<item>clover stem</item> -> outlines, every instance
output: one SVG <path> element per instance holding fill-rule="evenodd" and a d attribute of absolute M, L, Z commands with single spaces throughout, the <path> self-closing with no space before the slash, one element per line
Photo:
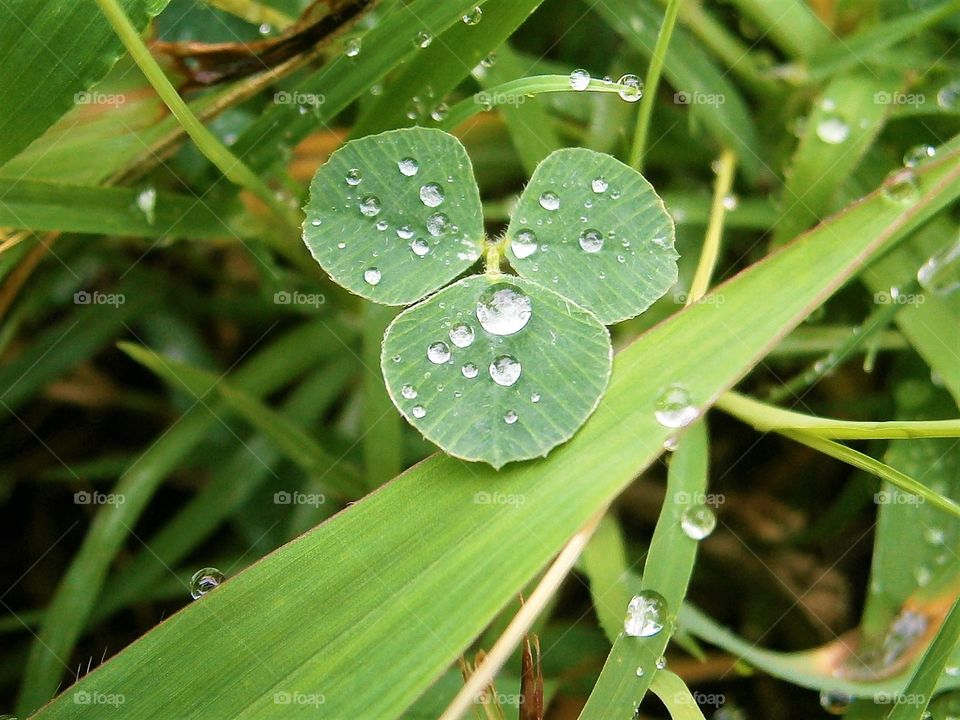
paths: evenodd
<path fill-rule="evenodd" d="M 491 242 L 487 243 L 485 251 L 485 273 L 492 275 L 500 274 L 500 260 L 502 252 L 502 242 Z"/>
<path fill-rule="evenodd" d="M 696 303 L 707 292 L 718 257 L 729 193 L 731 189 L 736 162 L 736 155 L 726 148 L 721 154 L 717 164 L 717 173 L 711 210 L 702 250 L 688 296 L 687 304 Z"/>

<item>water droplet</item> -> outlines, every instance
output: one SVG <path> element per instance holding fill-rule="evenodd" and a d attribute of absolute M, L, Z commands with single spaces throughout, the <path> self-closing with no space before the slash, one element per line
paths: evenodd
<path fill-rule="evenodd" d="M 819 701 L 822 708 L 828 713 L 834 715 L 841 715 L 846 713 L 853 701 L 852 696 L 839 690 L 823 690 L 820 694 Z"/>
<path fill-rule="evenodd" d="M 934 527 L 927 527 L 923 534 L 925 541 L 932 545 L 940 545 L 944 544 L 945 537 L 945 533 L 942 528 Z"/>
<path fill-rule="evenodd" d="M 410 247 L 413 253 L 419 257 L 422 257 L 426 255 L 430 252 L 430 247 L 426 240 L 422 238 L 416 238 L 410 243 Z"/>
<path fill-rule="evenodd" d="M 937 103 L 942 109 L 951 110 L 955 108 L 960 102 L 960 81 L 953 81 L 940 89 L 937 94 Z"/>
<path fill-rule="evenodd" d="M 466 363 L 461 367 L 461 372 L 465 378 L 469 379 L 473 379 L 477 377 L 479 373 L 479 370 L 475 364 L 471 363 Z"/>
<path fill-rule="evenodd" d="M 135 200 L 137 207 L 144 215 L 148 224 L 152 225 L 155 221 L 155 212 L 157 197 L 157 190 L 153 187 L 147 187 L 138 193 Z"/>
<path fill-rule="evenodd" d="M 449 336 L 451 341 L 456 347 L 463 348 L 470 346 L 473 342 L 475 337 L 475 333 L 472 327 L 464 323 L 460 323 L 451 328 L 449 332 Z"/>
<path fill-rule="evenodd" d="M 419 31 L 414 37 L 414 45 L 420 48 L 424 48 L 428 47 L 431 43 L 433 39 L 432 35 L 426 31 Z"/>
<path fill-rule="evenodd" d="M 664 597 L 655 591 L 651 590 L 644 590 L 632 598 L 627 609 L 627 613 L 624 623 L 624 631 L 626 635 L 634 637 L 650 637 L 660 632 L 667 623 L 667 603 Z"/>
<path fill-rule="evenodd" d="M 930 145 L 924 144 L 920 144 L 909 149 L 904 153 L 903 162 L 906 167 L 914 167 L 927 160 L 933 158 L 936 154 L 936 148 Z"/>
<path fill-rule="evenodd" d="M 380 282 L 382 275 L 378 268 L 367 268 L 363 274 L 363 278 L 369 285 L 374 286 Z"/>
<path fill-rule="evenodd" d="M 909 167 L 891 172 L 884 181 L 883 190 L 884 197 L 889 201 L 904 205 L 913 203 L 918 199 L 920 192 L 918 179 L 915 172 Z"/>
<path fill-rule="evenodd" d="M 679 439 L 677 435 L 671 435 L 666 438 L 663 443 L 663 447 L 665 451 L 670 452 L 674 452 L 679 445 Z"/>
<path fill-rule="evenodd" d="M 919 269 L 917 273 L 917 280 L 923 288 L 937 295 L 948 296 L 960 289 L 960 238 L 954 244 L 929 258 Z"/>
<path fill-rule="evenodd" d="M 588 229 L 580 233 L 579 238 L 579 245 L 586 253 L 597 253 L 602 249 L 604 242 L 603 236 L 597 229 Z"/>
<path fill-rule="evenodd" d="M 411 409 L 411 413 L 415 419 L 422 419 L 426 415 L 426 411 L 424 407 L 420 405 L 416 405 Z"/>
<path fill-rule="evenodd" d="M 960 677 L 960 666 L 947 666 L 944 670 L 945 674 L 951 677 Z"/>
<path fill-rule="evenodd" d="M 396 233 L 399 238 L 407 240 L 413 237 L 414 233 L 413 228 L 409 225 L 403 225 L 397 228 Z"/>
<path fill-rule="evenodd" d="M 536 403 L 540 402 L 541 398 L 541 394 L 537 392 L 533 392 L 530 397 L 530 399 L 532 403 Z"/>
<path fill-rule="evenodd" d="M 427 356 L 430 361 L 435 364 L 442 364 L 448 361 L 451 356 L 451 352 L 446 343 L 441 341 L 430 344 L 427 349 Z"/>
<path fill-rule="evenodd" d="M 519 378 L 522 370 L 520 362 L 511 356 L 507 355 L 503 355 L 496 358 L 489 366 L 489 374 L 496 384 L 506 387 L 514 385 Z"/>
<path fill-rule="evenodd" d="M 206 567 L 199 570 L 192 576 L 190 586 L 190 592 L 193 599 L 197 599 L 205 595 L 217 587 L 224 581 L 225 577 L 221 571 L 213 567 Z"/>
<path fill-rule="evenodd" d="M 515 256 L 519 259 L 523 259 L 528 257 L 536 251 L 538 246 L 536 234 L 531 229 L 521 229 L 511 241 L 511 247 Z"/>
<path fill-rule="evenodd" d="M 930 569 L 921 565 L 914 568 L 914 577 L 919 587 L 925 587 L 930 583 L 932 576 Z"/>
<path fill-rule="evenodd" d="M 711 509 L 705 505 L 687 507 L 681 515 L 681 528 L 685 535 L 690 538 L 697 541 L 702 540 L 709 536 L 715 529 L 717 522 L 716 517 Z"/>
<path fill-rule="evenodd" d="M 426 227 L 429 234 L 435 237 L 439 237 L 450 228 L 450 221 L 448 216 L 443 213 L 438 212 L 431 215 L 426 222 Z"/>
<path fill-rule="evenodd" d="M 476 7 L 462 16 L 462 21 L 469 26 L 475 26 L 482 20 L 482 11 L 480 7 Z"/>
<path fill-rule="evenodd" d="M 644 671 L 642 667 L 638 666 L 636 669 L 636 676 L 639 677 L 643 677 L 644 675 Z"/>
<path fill-rule="evenodd" d="M 835 115 L 831 115 L 823 118 L 817 125 L 816 133 L 820 140 L 828 144 L 840 144 L 847 140 L 850 131 L 849 126 L 845 123 L 843 119 Z"/>
<path fill-rule="evenodd" d="M 446 117 L 449 111 L 449 106 L 445 103 L 440 103 L 431 110 L 430 117 L 437 122 L 442 122 Z"/>
<path fill-rule="evenodd" d="M 605 180 L 602 176 L 598 176 L 591 181 L 591 187 L 594 193 L 601 194 L 607 190 L 609 185 L 606 179 Z"/>
<path fill-rule="evenodd" d="M 488 69 L 493 67 L 495 65 L 497 60 L 497 56 L 495 52 L 491 52 L 481 60 L 481 64 L 483 67 Z"/>
<path fill-rule="evenodd" d="M 732 194 L 726 194 L 722 199 L 722 204 L 724 208 L 728 211 L 733 211 L 738 207 L 739 203 L 739 199 L 736 195 Z"/>
<path fill-rule="evenodd" d="M 532 316 L 532 304 L 530 298 L 519 288 L 509 283 L 502 282 L 491 285 L 481 295 L 477 302 L 476 316 L 484 330 L 494 335 L 502 336 L 517 333 L 526 326 Z"/>
<path fill-rule="evenodd" d="M 511 425 L 517 422 L 518 418 L 517 413 L 511 410 L 505 414 L 504 418 L 504 422 Z"/>
<path fill-rule="evenodd" d="M 666 668 L 667 664 L 666 658 L 664 656 L 660 656 L 655 663 L 657 669 L 662 670 Z"/>
<path fill-rule="evenodd" d="M 570 85 L 573 90 L 580 91 L 586 90 L 590 83 L 591 77 L 587 71 L 583 69 L 575 69 L 570 74 L 569 79 Z"/>
<path fill-rule="evenodd" d="M 395 355 L 391 358 L 394 363 L 398 363 L 401 362 L 402 358 L 400 355 Z"/>
<path fill-rule="evenodd" d="M 362 174 L 360 170 L 356 168 L 352 168 L 347 171 L 345 179 L 347 184 L 351 186 L 357 186 L 362 180 Z"/>
<path fill-rule="evenodd" d="M 401 174 L 407 177 L 411 177 L 417 174 L 419 170 L 419 164 L 413 157 L 406 157 L 398 161 L 398 168 Z"/>
<path fill-rule="evenodd" d="M 698 417 L 698 410 L 691 402 L 690 393 L 681 385 L 675 384 L 666 388 L 657 400 L 655 412 L 656 419 L 662 426 L 675 429 L 685 427 Z"/>
<path fill-rule="evenodd" d="M 409 384 L 404 384 L 401 390 L 402 397 L 406 399 L 411 400 L 416 398 L 418 394 L 416 390 L 413 386 Z"/>
<path fill-rule="evenodd" d="M 546 191 L 541 194 L 539 198 L 539 204 L 545 209 L 549 211 L 556 211 L 560 206 L 560 200 L 558 195 L 551 191 Z"/>
<path fill-rule="evenodd" d="M 376 196 L 370 195 L 364 197 L 361 201 L 359 206 L 361 214 L 367 217 L 374 217 L 380 213 L 381 209 L 380 200 Z"/>
<path fill-rule="evenodd" d="M 345 249 L 346 245 L 346 243 L 342 241 L 341 241 L 337 243 L 338 250 L 339 249 Z"/>
<path fill-rule="evenodd" d="M 389 225 L 386 220 L 381 220 L 377 222 L 375 226 L 378 231 L 384 231 L 388 229 Z"/>
<path fill-rule="evenodd" d="M 624 100 L 628 102 L 636 102 L 642 97 L 644 85 L 638 76 L 631 74 L 625 74 L 618 80 L 618 84 L 625 86 L 618 91 L 619 96 Z"/>
<path fill-rule="evenodd" d="M 435 183 L 429 183 L 420 188 L 419 194 L 421 201 L 425 206 L 432 207 L 437 207 L 444 201 L 444 193 L 441 187 Z"/>
<path fill-rule="evenodd" d="M 361 48 L 361 38 L 353 38 L 347 41 L 346 46 L 345 53 L 347 57 L 356 57 L 360 54 Z"/>

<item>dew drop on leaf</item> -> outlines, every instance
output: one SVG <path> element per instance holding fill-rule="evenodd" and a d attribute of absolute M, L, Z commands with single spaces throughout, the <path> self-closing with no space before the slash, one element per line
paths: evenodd
<path fill-rule="evenodd" d="M 347 57 L 356 57 L 360 54 L 361 48 L 361 38 L 351 38 L 346 44 L 345 53 Z"/>
<path fill-rule="evenodd" d="M 532 403 L 537 403 L 541 400 L 541 396 L 540 393 L 534 392 L 533 394 L 532 392 L 530 399 Z"/>
<path fill-rule="evenodd" d="M 618 84 L 625 86 L 618 91 L 619 96 L 624 100 L 628 102 L 636 102 L 643 96 L 643 83 L 637 75 L 631 74 L 625 74 L 618 80 Z"/>
<path fill-rule="evenodd" d="M 426 415 L 426 411 L 424 407 L 420 405 L 416 405 L 411 409 L 411 413 L 414 418 L 421 419 Z"/>
<path fill-rule="evenodd" d="M 376 268 L 369 268 L 364 271 L 363 276 L 365 282 L 370 285 L 373 286 L 377 285 L 380 281 L 382 276 L 380 270 Z"/>
<path fill-rule="evenodd" d="M 539 203 L 541 207 L 549 211 L 554 211 L 560 208 L 560 199 L 558 195 L 551 191 L 547 191 L 540 194 Z"/>
<path fill-rule="evenodd" d="M 675 429 L 685 427 L 698 417 L 698 408 L 692 404 L 689 393 L 683 385 L 675 384 L 666 388 L 657 399 L 655 411 L 655 418 L 662 426 Z"/>
<path fill-rule="evenodd" d="M 482 11 L 480 7 L 476 7 L 462 16 L 462 21 L 469 26 L 475 26 L 481 21 L 482 15 Z"/>
<path fill-rule="evenodd" d="M 430 183 L 420 187 L 419 195 L 422 203 L 428 207 L 437 207 L 444 201 L 444 194 L 442 189 L 437 183 Z"/>
<path fill-rule="evenodd" d="M 442 364 L 448 361 L 451 356 L 450 350 L 446 343 L 439 341 L 429 345 L 427 349 L 427 356 L 430 361 L 435 364 Z"/>
<path fill-rule="evenodd" d="M 199 570 L 192 576 L 190 586 L 190 592 L 193 599 L 197 599 L 205 595 L 220 585 L 225 579 L 224 574 L 216 568 L 212 567 L 206 567 Z"/>
<path fill-rule="evenodd" d="M 922 162 L 932 158 L 936 155 L 936 150 L 933 146 L 925 144 L 921 144 L 908 149 L 905 153 L 903 159 L 904 166 L 912 168 L 918 165 Z"/>
<path fill-rule="evenodd" d="M 479 370 L 475 364 L 471 363 L 466 363 L 461 367 L 461 372 L 465 378 L 469 379 L 473 379 L 477 377 L 479 373 Z"/>
<path fill-rule="evenodd" d="M 580 247 L 587 253 L 598 253 L 602 248 L 604 243 L 604 239 L 601 233 L 595 229 L 587 229 L 580 233 L 579 240 Z"/>
<path fill-rule="evenodd" d="M 628 606 L 626 617 L 624 621 L 624 631 L 626 635 L 634 637 L 651 637 L 660 632 L 667 623 L 667 602 L 664 597 L 654 590 L 643 590 L 632 598 Z"/>
<path fill-rule="evenodd" d="M 591 181 L 591 187 L 594 193 L 601 194 L 605 192 L 608 188 L 608 183 L 606 179 L 601 176 L 598 176 Z"/>
<path fill-rule="evenodd" d="M 524 328 L 532 316 L 532 307 L 530 297 L 519 288 L 509 283 L 504 282 L 491 285 L 481 295 L 477 302 L 476 315 L 482 328 L 493 335 L 503 336 L 515 334 Z"/>
<path fill-rule="evenodd" d="M 573 90 L 580 91 L 586 90 L 589 85 L 591 78 L 590 73 L 583 69 L 576 69 L 570 73 L 569 79 L 570 85 Z"/>
<path fill-rule="evenodd" d="M 361 214 L 367 217 L 374 217 L 380 213 L 381 209 L 380 200 L 376 196 L 370 195 L 364 197 L 361 201 L 359 206 Z"/>
<path fill-rule="evenodd" d="M 346 172 L 346 183 L 351 186 L 355 186 L 359 185 L 362 180 L 362 174 L 360 170 L 356 168 L 352 168 Z"/>
<path fill-rule="evenodd" d="M 456 347 L 463 348 L 469 347 L 473 342 L 475 337 L 475 333 L 472 327 L 463 323 L 454 326 L 449 332 L 449 336 L 451 341 Z"/>
<path fill-rule="evenodd" d="M 424 48 L 428 47 L 431 43 L 433 39 L 432 35 L 428 32 L 424 31 L 419 31 L 414 37 L 414 45 L 420 48 Z"/>
<path fill-rule="evenodd" d="M 888 175 L 883 184 L 883 195 L 888 201 L 903 205 L 910 204 L 918 199 L 920 192 L 919 183 L 916 173 L 910 168 L 895 170 Z"/>
<path fill-rule="evenodd" d="M 960 81 L 954 81 L 942 87 L 937 94 L 937 103 L 942 109 L 949 110 L 955 109 L 960 102 Z"/>
<path fill-rule="evenodd" d="M 511 246 L 514 254 L 518 259 L 523 259 L 528 257 L 536 251 L 538 246 L 536 234 L 531 229 L 522 229 L 516 235 L 511 242 Z"/>
<path fill-rule="evenodd" d="M 409 384 L 404 384 L 401 390 L 401 394 L 403 398 L 411 400 L 416 398 L 418 394 L 416 390 L 413 386 Z"/>
<path fill-rule="evenodd" d="M 508 387 L 514 385 L 520 377 L 522 370 L 520 362 L 511 356 L 507 355 L 503 355 L 498 357 L 490 364 L 489 369 L 490 376 L 497 385 Z"/>
<path fill-rule="evenodd" d="M 823 710 L 832 715 L 841 715 L 847 712 L 854 699 L 848 694 L 838 690 L 824 690 L 820 693 L 819 700 L 820 704 Z"/>
<path fill-rule="evenodd" d="M 831 115 L 824 118 L 817 124 L 816 133 L 819 139 L 823 142 L 829 144 L 840 144 L 847 140 L 850 131 L 849 127 L 843 119 L 835 115 Z"/>
<path fill-rule="evenodd" d="M 702 540 L 709 536 L 715 528 L 717 523 L 716 517 L 712 510 L 706 505 L 695 505 L 685 509 L 681 516 L 681 528 L 683 532 L 687 537 L 697 541 Z"/>
<path fill-rule="evenodd" d="M 430 247 L 426 240 L 422 238 L 416 238 L 411 242 L 410 246 L 413 253 L 419 257 L 423 257 L 430 252 Z"/>
<path fill-rule="evenodd" d="M 924 289 L 941 296 L 948 296 L 960 289 L 960 238 L 954 244 L 929 258 L 919 269 L 917 273 L 917 280 Z"/>
<path fill-rule="evenodd" d="M 504 416 L 504 422 L 511 425 L 517 422 L 518 418 L 517 413 L 510 409 Z"/>
<path fill-rule="evenodd" d="M 448 216 L 443 213 L 439 212 L 431 215 L 426 222 L 426 229 L 431 236 L 438 237 L 444 233 L 450 226 L 450 221 Z"/>
<path fill-rule="evenodd" d="M 403 225 L 398 227 L 396 231 L 397 236 L 402 239 L 409 239 L 413 237 L 414 233 L 413 228 L 409 225 Z"/>
<path fill-rule="evenodd" d="M 398 161 L 398 169 L 402 175 L 409 177 L 416 175 L 419 170 L 419 164 L 413 157 L 406 157 Z"/>

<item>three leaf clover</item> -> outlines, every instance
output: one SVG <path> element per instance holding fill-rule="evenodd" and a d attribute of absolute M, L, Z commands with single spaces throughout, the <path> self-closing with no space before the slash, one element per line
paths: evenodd
<path fill-rule="evenodd" d="M 673 223 L 652 186 L 638 173 L 610 156 L 585 149 L 562 149 L 551 154 L 537 168 L 519 200 L 505 236 L 506 256 L 516 276 L 499 271 L 499 245 L 486 240 L 478 188 L 466 150 L 455 137 L 436 129 L 408 128 L 350 141 L 331 155 L 312 180 L 302 237 L 313 256 L 336 283 L 365 298 L 388 305 L 413 305 L 399 314 L 385 332 L 381 363 L 387 389 L 399 412 L 427 438 L 452 456 L 486 462 L 499 469 L 504 463 L 542 456 L 571 437 L 595 409 L 608 383 L 612 364 L 612 347 L 606 325 L 638 315 L 669 290 L 678 278 Z M 486 272 L 457 279 L 485 254 L 489 254 Z"/>

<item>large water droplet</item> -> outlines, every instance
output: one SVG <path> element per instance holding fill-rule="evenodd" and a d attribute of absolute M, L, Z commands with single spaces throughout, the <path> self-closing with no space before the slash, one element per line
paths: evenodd
<path fill-rule="evenodd" d="M 351 186 L 357 186 L 362 180 L 362 174 L 360 170 L 356 168 L 352 168 L 347 171 L 345 178 L 347 184 Z"/>
<path fill-rule="evenodd" d="M 909 149 L 904 153 L 903 162 L 906 167 L 914 167 L 927 160 L 933 158 L 936 154 L 936 148 L 930 145 L 924 144 L 920 144 Z"/>
<path fill-rule="evenodd" d="M 479 373 L 479 369 L 475 364 L 471 363 L 466 363 L 461 367 L 461 372 L 465 378 L 469 379 L 473 379 L 477 377 Z"/>
<path fill-rule="evenodd" d="M 657 400 L 655 411 L 656 420 L 664 427 L 676 429 L 689 425 L 698 415 L 698 410 L 692 403 L 689 393 L 683 385 L 675 384 L 666 388 Z"/>
<path fill-rule="evenodd" d="M 444 201 L 444 193 L 441 187 L 435 183 L 430 183 L 420 187 L 419 195 L 422 203 L 429 207 L 437 207 Z"/>
<path fill-rule="evenodd" d="M 709 536 L 715 529 L 717 522 L 716 517 L 711 509 L 705 505 L 698 505 L 686 508 L 681 516 L 681 528 L 685 535 L 690 538 L 697 541 L 702 540 Z"/>
<path fill-rule="evenodd" d="M 602 249 L 604 242 L 603 236 L 597 229 L 588 229 L 580 233 L 579 238 L 579 245 L 584 251 L 591 254 L 598 252 Z"/>
<path fill-rule="evenodd" d="M 516 423 L 518 419 L 518 416 L 516 412 L 510 409 L 504 416 L 504 422 L 509 425 Z"/>
<path fill-rule="evenodd" d="M 539 198 L 539 204 L 545 209 L 549 211 L 556 211 L 560 206 L 560 199 L 558 195 L 551 191 L 546 191 L 541 194 Z"/>
<path fill-rule="evenodd" d="M 435 237 L 439 237 L 450 228 L 450 221 L 448 216 L 443 213 L 439 212 L 431 215 L 426 222 L 426 227 L 429 234 Z"/>
<path fill-rule="evenodd" d="M 915 172 L 909 167 L 891 172 L 884 181 L 883 194 L 886 199 L 892 202 L 903 205 L 910 204 L 917 200 L 920 193 L 919 182 Z"/>
<path fill-rule="evenodd" d="M 609 185 L 606 179 L 605 180 L 602 176 L 598 176 L 591 181 L 591 187 L 594 193 L 601 194 L 607 191 Z"/>
<path fill-rule="evenodd" d="M 430 247 L 426 240 L 422 238 L 416 238 L 411 242 L 410 246 L 413 253 L 419 257 L 422 257 L 426 255 L 430 252 Z"/>
<path fill-rule="evenodd" d="M 489 366 L 489 372 L 491 377 L 495 383 L 501 386 L 508 387 L 514 385 L 521 375 L 522 370 L 520 362 L 511 356 L 507 355 L 503 355 L 496 358 Z"/>
<path fill-rule="evenodd" d="M 411 408 L 411 413 L 413 417 L 419 419 L 423 418 L 426 414 L 426 409 L 422 406 L 418 405 Z"/>
<path fill-rule="evenodd" d="M 416 390 L 413 386 L 409 384 L 404 384 L 401 390 L 402 397 L 406 399 L 411 400 L 416 398 L 418 394 Z"/>
<path fill-rule="evenodd" d="M 475 337 L 475 333 L 472 327 L 464 323 L 460 323 L 451 328 L 449 332 L 449 336 L 452 343 L 459 348 L 465 348 L 469 346 L 473 343 Z"/>
<path fill-rule="evenodd" d="M 573 90 L 580 91 L 586 90 L 590 83 L 591 78 L 590 73 L 583 69 L 575 69 L 570 74 L 569 79 L 570 85 Z"/>
<path fill-rule="evenodd" d="M 515 256 L 519 259 L 523 259 L 528 257 L 536 251 L 538 246 L 536 234 L 531 229 L 521 229 L 511 241 L 511 247 Z"/>
<path fill-rule="evenodd" d="M 224 574 L 216 568 L 212 567 L 206 567 L 199 570 L 192 576 L 190 586 L 190 592 L 193 599 L 197 599 L 205 595 L 220 585 L 225 579 Z"/>
<path fill-rule="evenodd" d="M 409 225 L 403 225 L 397 228 L 396 233 L 399 238 L 407 240 L 412 238 L 414 234 L 413 228 Z"/>
<path fill-rule="evenodd" d="M 369 285 L 374 286 L 380 282 L 382 275 L 379 269 L 373 267 L 365 270 L 363 274 L 363 278 Z"/>
<path fill-rule="evenodd" d="M 823 690 L 820 694 L 819 699 L 821 707 L 828 713 L 834 715 L 841 715 L 846 713 L 854 699 L 847 693 L 837 690 Z"/>
<path fill-rule="evenodd" d="M 652 590 L 644 590 L 632 598 L 628 606 L 626 617 L 624 621 L 624 631 L 626 635 L 634 637 L 651 637 L 660 632 L 667 623 L 667 602 L 663 596 Z"/>
<path fill-rule="evenodd" d="M 406 157 L 398 161 L 398 169 L 404 176 L 411 177 L 417 174 L 419 168 L 419 164 L 413 157 Z"/>
<path fill-rule="evenodd" d="M 364 197 L 361 201 L 359 207 L 361 214 L 367 217 L 374 217 L 380 213 L 381 209 L 380 200 L 376 196 L 370 195 Z"/>
<path fill-rule="evenodd" d="M 823 118 L 817 125 L 816 133 L 820 140 L 829 144 L 842 144 L 849 136 L 850 129 L 843 119 L 835 115 L 831 115 Z"/>
<path fill-rule="evenodd" d="M 636 102 L 642 97 L 644 85 L 638 76 L 631 74 L 625 74 L 618 80 L 618 84 L 625 86 L 618 91 L 619 96 L 624 100 L 628 102 Z"/>
<path fill-rule="evenodd" d="M 476 7 L 462 16 L 462 21 L 469 26 L 475 26 L 482 20 L 482 10 L 480 7 Z"/>
<path fill-rule="evenodd" d="M 483 292 L 477 302 L 476 316 L 484 330 L 494 335 L 502 336 L 514 334 L 524 328 L 531 318 L 532 312 L 531 299 L 519 288 L 509 283 L 503 282 L 491 285 Z"/>
<path fill-rule="evenodd" d="M 446 117 L 449 111 L 449 106 L 445 103 L 442 102 L 438 104 L 431 110 L 430 115 L 433 120 L 437 122 L 442 122 Z"/>
<path fill-rule="evenodd" d="M 960 238 L 954 244 L 929 258 L 920 268 L 917 273 L 917 280 L 923 288 L 935 294 L 943 296 L 950 295 L 960 289 Z"/>
<path fill-rule="evenodd" d="M 954 81 L 940 88 L 937 94 L 937 102 L 940 107 L 946 110 L 951 110 L 957 107 L 960 102 L 960 81 Z"/>
<path fill-rule="evenodd" d="M 435 364 L 442 364 L 448 361 L 451 356 L 451 352 L 447 344 L 441 341 L 430 344 L 427 349 L 427 356 L 430 361 Z"/>

